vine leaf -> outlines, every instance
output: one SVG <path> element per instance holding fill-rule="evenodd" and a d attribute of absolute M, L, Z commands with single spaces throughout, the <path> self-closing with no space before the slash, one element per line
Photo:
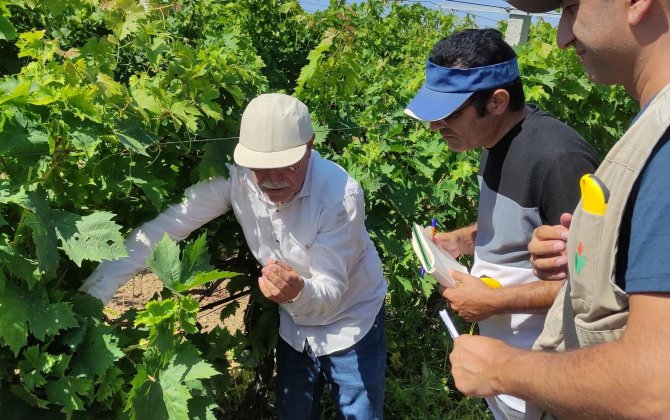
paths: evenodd
<path fill-rule="evenodd" d="M 159 371 L 155 378 L 149 375 L 144 366 L 138 366 L 138 374 L 132 382 L 133 386 L 129 396 L 127 409 L 131 411 L 131 418 L 159 418 L 157 413 L 161 414 L 160 418 L 176 419 L 193 418 L 189 413 L 189 400 L 193 399 L 190 387 L 198 385 L 202 379 L 208 379 L 220 373 L 209 364 L 202 360 L 195 349 L 189 346 L 175 355 L 166 368 Z"/>
<path fill-rule="evenodd" d="M 59 262 L 59 257 L 57 247 L 57 237 L 52 225 L 52 216 L 44 189 L 40 188 L 36 191 L 27 193 L 27 201 L 24 203 L 33 211 L 26 216 L 26 226 L 30 227 L 33 233 L 32 237 L 36 247 L 36 252 L 40 269 L 50 279 L 55 277 Z M 34 285 L 29 282 L 31 288 Z"/>
<path fill-rule="evenodd" d="M 92 387 L 92 381 L 88 379 L 77 377 L 65 377 L 53 382 L 49 382 L 45 387 L 49 401 L 57 403 L 63 406 L 62 412 L 70 414 L 74 411 L 79 411 L 84 410 L 85 406 L 80 396 L 88 394 Z"/>
<path fill-rule="evenodd" d="M 116 215 L 109 212 L 96 212 L 86 216 L 82 216 L 62 210 L 52 210 L 56 234 L 60 240 L 64 251 L 79 267 L 84 259 L 93 261 L 112 260 L 127 256 L 127 252 L 123 242 L 123 238 L 120 232 L 120 226 L 110 219 Z"/>
<path fill-rule="evenodd" d="M 238 273 L 216 270 L 208 262 L 210 258 L 206 245 L 206 236 L 203 232 L 195 241 L 187 243 L 181 260 L 179 257 L 180 247 L 166 235 L 158 242 L 151 255 L 147 260 L 147 265 L 159 278 L 167 288 L 174 292 L 182 292 L 202 285 L 208 282 L 225 277 L 235 277 Z"/>
<path fill-rule="evenodd" d="M 150 156 L 146 149 L 156 141 L 157 137 L 142 127 L 141 123 L 135 120 L 131 120 L 127 119 L 120 122 L 116 127 L 115 134 L 119 140 L 127 149 L 148 157 Z"/>
<path fill-rule="evenodd" d="M 30 291 L 18 287 L 12 282 L 7 282 L 3 291 L 0 295 L 0 338 L 3 343 L 8 346 L 16 356 L 21 348 L 27 344 L 27 338 L 29 329 L 37 339 L 42 340 L 47 336 L 52 336 L 61 330 L 78 326 L 78 323 L 69 305 L 65 303 L 49 303 L 46 291 L 40 288 Z"/>
<path fill-rule="evenodd" d="M 0 39 L 4 40 L 9 41 L 16 39 L 17 34 L 15 29 L 6 16 L 0 16 Z"/>
<path fill-rule="evenodd" d="M 90 378 L 100 375 L 113 366 L 115 361 L 119 360 L 124 354 L 117 344 L 118 339 L 111 334 L 113 327 L 101 325 L 98 320 L 97 325 L 91 325 L 86 332 L 86 336 L 82 343 L 78 346 L 71 363 L 73 370 L 69 373 L 74 376 L 78 376 L 83 375 Z"/>

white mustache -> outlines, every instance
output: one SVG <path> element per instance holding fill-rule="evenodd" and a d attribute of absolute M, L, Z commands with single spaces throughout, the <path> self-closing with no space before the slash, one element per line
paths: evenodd
<path fill-rule="evenodd" d="M 285 181 L 281 181 L 277 183 L 274 183 L 270 181 L 265 181 L 260 184 L 260 188 L 273 190 L 274 189 L 281 189 L 290 186 L 290 184 L 289 183 Z"/>

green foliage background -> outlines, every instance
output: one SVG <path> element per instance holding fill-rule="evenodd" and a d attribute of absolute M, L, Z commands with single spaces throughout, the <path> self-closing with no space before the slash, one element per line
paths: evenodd
<path fill-rule="evenodd" d="M 477 152 L 451 153 L 441 138 L 404 116 L 402 110 L 423 82 L 425 58 L 434 43 L 446 35 L 475 24 L 411 2 L 371 0 L 356 6 L 333 0 L 328 10 L 306 14 L 296 1 L 264 0 L 44 0 L 0 0 L 0 255 L 0 412 L 20 419 L 33 414 L 42 418 L 219 418 L 272 416 L 272 349 L 276 341 L 276 307 L 260 297 L 255 282 L 258 270 L 231 215 L 207 224 L 183 249 L 163 240 L 151 259 L 151 267 L 166 284 L 162 297 L 112 323 L 105 320 L 99 301 L 75 292 L 98 261 L 124 256 L 123 236 L 177 199 L 190 183 L 225 174 L 245 103 L 260 93 L 280 91 L 296 95 L 309 106 L 318 132 L 318 151 L 345 167 L 363 186 L 367 200 L 367 225 L 380 253 L 389 284 L 387 334 L 389 345 L 386 406 L 386 418 L 486 418 L 480 400 L 464 398 L 456 391 L 449 374 L 448 353 L 452 344 L 435 315 L 441 304 L 432 278 L 420 278 L 408 241 L 410 222 L 439 218 L 439 229 L 448 230 L 475 221 Z M 590 85 L 573 53 L 555 48 L 555 29 L 541 21 L 532 27 L 529 42 L 517 50 L 528 99 L 575 127 L 604 154 L 626 126 L 637 106 L 619 89 Z M 189 289 L 223 277 L 230 294 L 251 289 L 252 303 L 247 309 L 247 335 L 219 329 L 203 334 L 196 322 L 198 306 Z M 231 302 L 221 315 L 230 316 L 239 303 Z"/>

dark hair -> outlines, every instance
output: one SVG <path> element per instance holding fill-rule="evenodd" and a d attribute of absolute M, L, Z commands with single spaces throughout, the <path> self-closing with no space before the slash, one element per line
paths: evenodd
<path fill-rule="evenodd" d="M 456 67 L 465 68 L 480 67 L 508 61 L 517 56 L 511 46 L 504 41 L 500 32 L 494 29 L 467 29 L 444 38 L 435 44 L 429 55 L 429 62 L 445 67 Z M 513 111 L 520 111 L 525 106 L 525 98 L 521 78 L 519 77 L 510 83 L 490 89 L 475 92 L 471 98 L 478 114 L 480 117 L 486 115 L 486 102 L 495 89 L 504 89 L 510 94 L 509 108 Z"/>

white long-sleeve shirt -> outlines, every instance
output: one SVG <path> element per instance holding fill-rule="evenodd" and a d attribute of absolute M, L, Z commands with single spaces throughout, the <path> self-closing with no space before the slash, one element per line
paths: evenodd
<path fill-rule="evenodd" d="M 301 190 L 289 202 L 278 205 L 268 200 L 258 187 L 251 172 L 245 168 L 230 166 L 230 178 L 219 177 L 199 183 L 187 189 L 181 202 L 171 206 L 153 220 L 134 230 L 126 240 L 129 256 L 122 259 L 102 262 L 80 288 L 107 303 L 120 286 L 146 267 L 146 261 L 156 243 L 167 233 L 173 240 L 180 241 L 202 225 L 232 209 L 243 230 L 248 246 L 260 264 L 265 265 L 270 258 L 287 263 L 304 278 L 304 287 L 299 296 L 290 303 L 280 305 L 280 336 L 297 351 L 302 351 L 306 339 L 317 357 L 348 348 L 360 340 L 370 329 L 385 297 L 387 282 L 383 276 L 380 259 L 364 225 L 364 197 L 359 185 L 343 168 L 312 151 L 305 180 Z"/>

